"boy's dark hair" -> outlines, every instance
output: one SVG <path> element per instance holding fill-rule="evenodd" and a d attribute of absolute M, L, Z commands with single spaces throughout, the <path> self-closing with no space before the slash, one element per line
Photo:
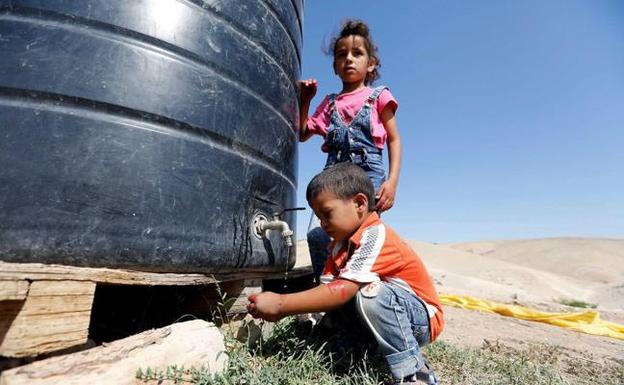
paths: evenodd
<path fill-rule="evenodd" d="M 365 47 L 371 60 L 375 62 L 375 68 L 372 72 L 367 73 L 364 84 L 368 86 L 381 77 L 379 71 L 381 63 L 377 53 L 377 47 L 373 42 L 371 34 L 368 25 L 361 20 L 345 20 L 342 25 L 342 28 L 339 34 L 332 39 L 329 47 L 325 52 L 332 55 L 335 56 L 336 43 L 341 39 L 353 35 L 363 37 Z"/>
<path fill-rule="evenodd" d="M 308 185 L 306 191 L 306 198 L 308 203 L 323 191 L 329 192 L 341 199 L 348 199 L 353 197 L 359 193 L 365 194 L 368 199 L 368 210 L 372 212 L 375 208 L 375 196 L 374 187 L 367 174 L 361 167 L 349 162 L 342 162 L 331 166 L 315 176 Z"/>

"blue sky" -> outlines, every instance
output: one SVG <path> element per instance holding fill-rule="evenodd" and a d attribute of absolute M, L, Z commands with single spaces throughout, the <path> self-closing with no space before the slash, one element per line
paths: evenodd
<path fill-rule="evenodd" d="M 335 34 L 344 18 L 361 18 L 369 24 L 380 51 L 382 77 L 377 84 L 388 85 L 400 104 L 396 117 L 403 144 L 403 161 L 396 205 L 382 218 L 405 238 L 444 243 L 477 240 L 512 239 L 563 236 L 624 237 L 624 0 L 480 1 L 395 0 L 391 2 L 371 1 L 333 1 L 307 0 L 305 6 L 302 78 L 318 78 L 320 90 L 313 102 L 313 109 L 325 94 L 339 91 L 341 84 L 331 69 L 332 58 L 322 54 L 322 44 Z M 304 239 L 310 214 L 304 195 L 308 180 L 323 168 L 325 157 L 320 151 L 321 139 L 317 137 L 299 145 L 298 204 L 307 208 L 297 219 L 298 239 Z"/>

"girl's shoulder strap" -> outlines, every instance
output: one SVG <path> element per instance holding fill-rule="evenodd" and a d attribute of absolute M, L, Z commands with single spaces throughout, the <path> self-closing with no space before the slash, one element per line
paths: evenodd
<path fill-rule="evenodd" d="M 334 93 L 328 95 L 329 104 L 328 105 L 328 109 L 330 112 L 334 110 L 335 106 L 335 99 L 337 95 Z"/>
<path fill-rule="evenodd" d="M 390 89 L 386 86 L 379 86 L 374 88 L 372 93 L 371 94 L 368 99 L 368 103 L 371 104 L 372 104 L 376 101 L 383 90 L 388 89 Z"/>

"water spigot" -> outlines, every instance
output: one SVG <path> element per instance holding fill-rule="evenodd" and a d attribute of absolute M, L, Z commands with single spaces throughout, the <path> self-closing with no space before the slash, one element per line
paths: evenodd
<path fill-rule="evenodd" d="M 281 234 L 284 239 L 287 246 L 289 247 L 293 246 L 293 239 L 292 241 L 293 232 L 286 221 L 280 219 L 282 214 L 287 211 L 300 210 L 304 210 L 304 208 L 292 208 L 290 209 L 286 209 L 278 213 L 273 213 L 273 219 L 269 221 L 265 216 L 261 214 L 257 215 L 254 221 L 254 230 L 257 236 L 262 237 L 266 237 L 266 231 L 271 230 L 277 230 L 281 231 Z"/>
<path fill-rule="evenodd" d="M 293 244 L 292 238 L 293 232 L 289 227 L 288 223 L 282 220 L 274 218 L 274 219 L 270 221 L 266 220 L 257 222 L 257 229 L 259 233 L 263 235 L 269 230 L 280 230 L 281 234 L 284 239 L 287 246 L 292 246 Z"/>

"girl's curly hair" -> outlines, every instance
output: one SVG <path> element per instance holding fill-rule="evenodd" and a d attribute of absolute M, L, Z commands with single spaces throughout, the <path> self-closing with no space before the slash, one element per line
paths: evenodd
<path fill-rule="evenodd" d="M 364 41 L 364 45 L 371 60 L 375 62 L 375 67 L 373 71 L 368 73 L 365 79 L 365 85 L 370 85 L 376 80 L 380 78 L 379 70 L 381 63 L 377 53 L 377 47 L 373 42 L 371 34 L 368 25 L 361 20 L 350 20 L 352 19 L 343 21 L 340 33 L 332 39 L 326 53 L 335 56 L 336 43 L 343 38 L 353 35 L 362 37 Z"/>

